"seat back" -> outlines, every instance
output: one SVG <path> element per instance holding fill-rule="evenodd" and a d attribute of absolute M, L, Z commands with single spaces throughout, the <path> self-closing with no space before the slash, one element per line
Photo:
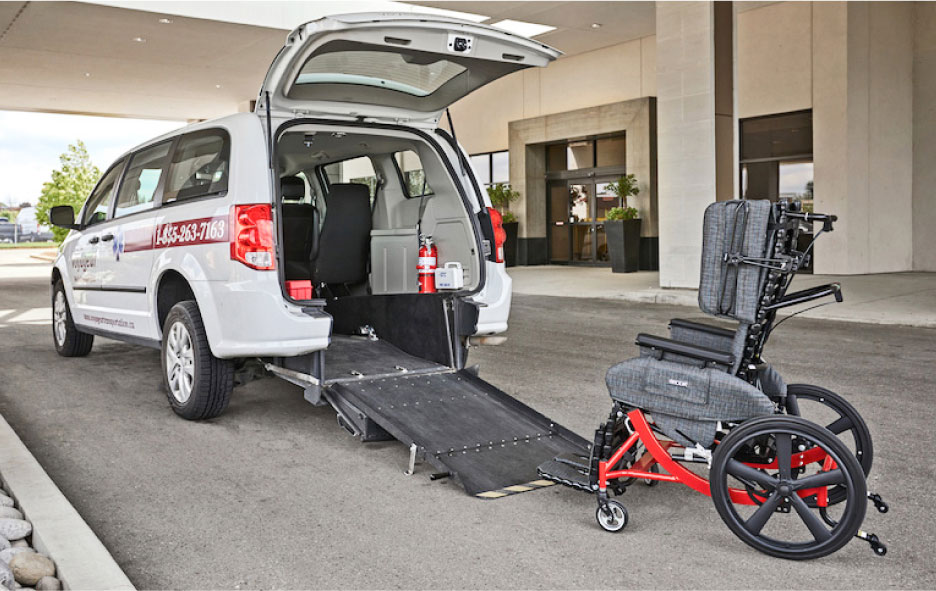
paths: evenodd
<path fill-rule="evenodd" d="M 773 209 L 771 202 L 764 200 L 733 200 L 713 203 L 707 207 L 704 218 L 701 276 L 698 299 L 702 311 L 717 317 L 733 319 L 743 324 L 755 324 L 757 311 L 764 287 L 765 268 L 756 264 L 756 259 L 763 259 L 771 250 L 773 234 L 769 229 Z"/>
<path fill-rule="evenodd" d="M 369 245 L 372 222 L 369 189 L 365 184 L 332 184 L 325 196 L 326 212 L 319 239 L 317 251 L 313 255 L 313 278 L 315 282 L 329 284 L 354 284 L 366 280 L 369 255 Z"/>
<path fill-rule="evenodd" d="M 282 201 L 283 251 L 286 262 L 287 279 L 310 279 L 311 269 L 310 255 L 312 246 L 313 234 L 316 228 L 316 211 L 313 205 L 300 202 L 305 196 L 305 183 L 300 177 L 285 177 L 281 179 Z"/>

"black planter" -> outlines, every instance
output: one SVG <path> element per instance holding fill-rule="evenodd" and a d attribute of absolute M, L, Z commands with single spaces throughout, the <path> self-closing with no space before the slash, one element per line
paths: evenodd
<path fill-rule="evenodd" d="M 505 265 L 510 268 L 517 265 L 517 252 L 519 222 L 507 222 L 502 224 L 506 234 L 506 241 L 504 247 L 504 255 Z"/>
<path fill-rule="evenodd" d="M 640 265 L 640 238 L 641 222 L 639 218 L 632 220 L 624 220 L 608 221 L 604 223 L 611 260 L 612 272 L 617 273 L 638 272 Z"/>

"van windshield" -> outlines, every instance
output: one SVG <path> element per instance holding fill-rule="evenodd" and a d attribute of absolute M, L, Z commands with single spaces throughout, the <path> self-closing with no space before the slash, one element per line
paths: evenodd
<path fill-rule="evenodd" d="M 392 90 L 420 97 L 428 96 L 466 70 L 464 66 L 443 59 L 392 52 L 365 50 L 345 50 L 314 55 L 305 63 L 296 80 L 296 85 L 323 84 L 349 84 L 370 86 Z"/>

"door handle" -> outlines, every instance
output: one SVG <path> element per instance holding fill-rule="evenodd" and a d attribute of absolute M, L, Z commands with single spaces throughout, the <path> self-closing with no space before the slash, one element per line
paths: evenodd
<path fill-rule="evenodd" d="M 98 236 L 92 236 L 88 241 L 89 244 L 97 244 L 99 241 L 100 240 Z"/>
<path fill-rule="evenodd" d="M 110 241 L 114 239 L 114 235 L 111 233 L 102 236 L 101 239 L 104 242 Z"/>

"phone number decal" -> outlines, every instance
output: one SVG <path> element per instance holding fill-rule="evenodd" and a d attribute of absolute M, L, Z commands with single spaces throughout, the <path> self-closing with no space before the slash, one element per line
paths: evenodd
<path fill-rule="evenodd" d="M 214 217 L 212 218 L 204 218 L 157 225 L 154 242 L 154 249 L 222 242 L 228 241 L 228 217 Z"/>

